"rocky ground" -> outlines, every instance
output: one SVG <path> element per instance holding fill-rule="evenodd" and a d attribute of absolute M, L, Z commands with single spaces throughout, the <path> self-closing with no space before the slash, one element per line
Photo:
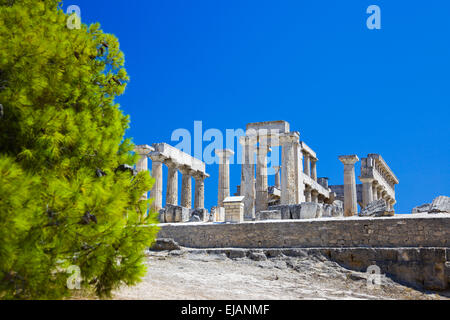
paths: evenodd
<path fill-rule="evenodd" d="M 382 277 L 380 287 L 368 287 L 366 274 L 348 270 L 321 256 L 292 257 L 280 256 L 268 259 L 257 255 L 250 258 L 236 258 L 231 259 L 224 253 L 210 254 L 202 250 L 183 250 L 148 252 L 148 273 L 141 283 L 133 287 L 124 287 L 114 293 L 114 299 L 225 299 L 230 300 L 251 299 L 449 299 L 441 294 L 420 292 L 411 288 L 403 286 L 386 277 Z"/>

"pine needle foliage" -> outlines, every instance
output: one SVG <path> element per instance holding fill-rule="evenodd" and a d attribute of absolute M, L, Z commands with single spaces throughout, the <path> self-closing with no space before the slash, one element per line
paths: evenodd
<path fill-rule="evenodd" d="M 68 29 L 67 24 L 68 17 L 57 0 L 0 0 L 0 299 L 58 299 L 72 295 L 68 283 L 75 274 L 67 273 L 71 266 L 77 266 L 81 272 L 81 289 L 94 290 L 99 297 L 109 297 L 114 289 L 123 284 L 132 285 L 138 282 L 145 273 L 145 249 L 152 244 L 158 231 L 155 213 L 149 211 L 149 201 L 142 199 L 142 194 L 151 188 L 153 181 L 148 172 L 135 173 L 131 170 L 117 170 L 125 164 L 132 166 L 137 160 L 131 141 L 123 137 L 130 121 L 115 102 L 115 98 L 123 93 L 129 79 L 124 66 L 124 56 L 115 37 L 102 31 L 99 24 L 88 25 L 82 24 L 80 29 Z"/>

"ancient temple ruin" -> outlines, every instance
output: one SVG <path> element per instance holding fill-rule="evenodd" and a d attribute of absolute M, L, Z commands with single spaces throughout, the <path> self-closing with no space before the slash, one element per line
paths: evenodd
<path fill-rule="evenodd" d="M 135 150 L 141 157 L 137 165 L 137 171 L 148 170 L 148 158 L 152 159 L 152 175 L 155 180 L 155 184 L 150 192 L 150 196 L 153 200 L 152 206 L 155 211 L 162 213 L 163 218 L 163 222 L 181 222 L 190 219 L 192 204 L 192 177 L 195 181 L 194 204 L 194 209 L 200 211 L 204 212 L 204 180 L 209 176 L 205 170 L 205 163 L 176 148 L 165 143 L 154 143 L 151 147 L 147 145 L 136 146 Z M 166 194 L 166 203 L 165 207 L 162 206 L 163 194 L 163 164 L 168 167 L 168 172 Z M 178 206 L 178 172 L 181 172 L 182 176 L 181 203 Z M 165 211 L 160 211 L 165 208 Z"/>
<path fill-rule="evenodd" d="M 238 192 L 231 196 L 230 175 L 230 159 L 234 154 L 233 149 L 214 150 L 219 160 L 219 171 L 217 195 L 217 206 L 212 208 L 210 213 L 204 207 L 204 179 L 210 176 L 206 173 L 204 162 L 165 143 L 156 143 L 151 146 L 145 145 L 137 146 L 135 150 L 141 157 L 137 166 L 137 171 L 148 170 L 148 158 L 152 159 L 151 170 L 155 183 L 150 193 L 154 210 L 160 213 L 160 222 L 213 221 L 229 221 L 238 222 L 260 220 L 317 218 L 324 217 L 355 216 L 358 212 L 358 203 L 362 210 L 381 198 L 386 207 L 382 210 L 393 212 L 393 207 L 396 202 L 395 195 L 395 186 L 399 181 L 380 154 L 370 154 L 361 160 L 361 172 L 359 179 L 363 184 L 356 184 L 355 164 L 360 160 L 357 155 L 338 156 L 339 160 L 344 164 L 344 185 L 328 185 L 328 177 L 318 177 L 317 172 L 318 157 L 315 151 L 302 140 L 298 131 L 291 131 L 289 123 L 285 121 L 268 121 L 247 124 L 245 135 L 239 137 L 239 142 L 242 147 L 241 172 L 241 183 L 237 188 Z M 271 164 L 270 170 L 275 174 L 275 185 L 268 186 L 268 156 L 273 148 L 279 148 L 281 156 L 281 164 Z M 162 167 L 164 163 L 168 168 L 166 196 L 166 202 L 163 207 L 163 180 Z M 182 173 L 181 203 L 178 205 L 178 172 Z M 192 207 L 192 177 L 195 181 L 195 199 Z"/>

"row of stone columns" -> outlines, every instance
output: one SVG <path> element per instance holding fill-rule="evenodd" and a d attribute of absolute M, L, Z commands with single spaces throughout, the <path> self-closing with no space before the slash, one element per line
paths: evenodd
<path fill-rule="evenodd" d="M 352 216 L 358 214 L 357 203 L 356 178 L 355 175 L 355 163 L 360 159 L 355 155 L 349 155 L 345 156 L 340 156 L 339 159 L 344 165 L 344 216 Z M 390 196 L 383 186 L 377 183 L 374 178 L 364 177 L 360 177 L 362 184 L 362 204 L 365 208 L 370 202 L 381 199 L 385 200 L 389 210 L 392 210 L 396 200 Z"/>
<path fill-rule="evenodd" d="M 307 152 L 303 152 L 304 164 L 303 172 L 310 177 L 315 181 L 317 181 L 317 159 L 312 156 Z"/>
<path fill-rule="evenodd" d="M 170 160 L 156 153 L 148 156 L 152 159 L 152 177 L 156 180 L 150 193 L 153 200 L 152 206 L 157 212 L 163 207 L 162 203 L 163 187 L 163 163 L 168 167 L 166 194 L 166 204 L 178 205 L 178 171 L 182 172 L 181 206 L 188 208 L 192 208 L 192 178 L 195 178 L 194 205 L 195 208 L 204 208 L 204 180 L 208 175 L 191 169 L 187 166 L 181 166 L 172 160 Z M 147 170 L 147 159 L 148 155 L 141 155 L 141 159 L 138 164 L 140 169 L 144 169 Z"/>
<path fill-rule="evenodd" d="M 363 207 L 367 206 L 370 202 L 381 199 L 385 200 L 389 210 L 392 210 L 394 205 L 396 202 L 388 193 L 383 186 L 378 183 L 374 178 L 360 177 L 360 179 L 362 182 L 362 199 Z"/>

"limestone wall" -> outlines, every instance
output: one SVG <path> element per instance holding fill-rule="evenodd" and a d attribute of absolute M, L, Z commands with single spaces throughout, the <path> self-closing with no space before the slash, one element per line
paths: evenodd
<path fill-rule="evenodd" d="M 223 248 L 227 247 L 246 248 L 274 248 L 349 247 L 450 247 L 450 215 L 441 214 L 422 217 L 415 215 L 410 215 L 381 218 L 367 218 L 315 219 L 249 222 L 237 224 L 199 224 L 195 223 L 167 224 L 162 224 L 158 238 L 172 238 L 183 246 L 195 248 Z"/>

